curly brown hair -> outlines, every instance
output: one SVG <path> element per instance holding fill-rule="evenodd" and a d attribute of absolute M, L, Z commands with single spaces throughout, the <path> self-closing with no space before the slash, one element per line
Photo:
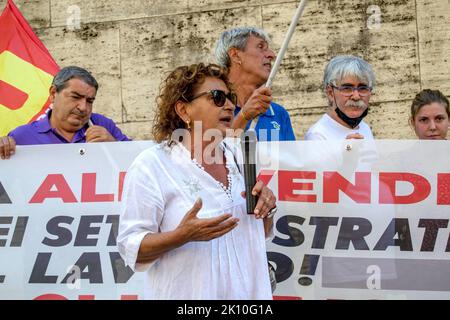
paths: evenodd
<path fill-rule="evenodd" d="M 173 131 L 182 128 L 186 128 L 186 124 L 177 114 L 175 108 L 176 103 L 180 100 L 186 102 L 190 102 L 195 93 L 196 89 L 205 81 L 206 77 L 213 77 L 222 80 L 230 90 L 230 85 L 228 81 L 228 70 L 215 64 L 208 64 L 200 63 L 187 66 L 181 66 L 172 71 L 165 80 L 161 83 L 160 88 L 159 95 L 156 101 L 157 105 L 157 111 L 152 130 L 153 137 L 158 143 L 169 139 Z"/>

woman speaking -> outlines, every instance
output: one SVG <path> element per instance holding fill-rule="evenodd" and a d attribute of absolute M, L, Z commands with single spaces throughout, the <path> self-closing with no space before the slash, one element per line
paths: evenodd
<path fill-rule="evenodd" d="M 127 264 L 135 271 L 146 271 L 145 298 L 150 299 L 272 299 L 267 263 L 265 240 L 272 230 L 272 216 L 276 209 L 275 196 L 261 181 L 257 182 L 252 191 L 259 199 L 253 214 L 247 214 L 244 196 L 244 181 L 238 159 L 242 158 L 230 139 L 225 139 L 231 128 L 236 99 L 228 84 L 226 70 L 216 65 L 200 64 L 175 68 L 162 84 L 157 102 L 157 113 L 153 130 L 154 138 L 159 143 L 141 153 L 135 160 L 127 172 L 118 238 L 119 251 Z"/>

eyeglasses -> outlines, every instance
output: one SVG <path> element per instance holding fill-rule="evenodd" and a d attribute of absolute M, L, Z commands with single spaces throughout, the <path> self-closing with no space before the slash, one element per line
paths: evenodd
<path fill-rule="evenodd" d="M 352 95 L 355 90 L 358 91 L 359 95 L 364 97 L 367 96 L 371 93 L 372 89 L 371 87 L 364 85 L 355 87 L 346 85 L 342 86 L 336 86 L 332 85 L 330 86 L 336 89 L 344 96 L 348 97 L 352 96 Z"/>
<path fill-rule="evenodd" d="M 226 93 L 224 91 L 220 90 L 210 90 L 212 91 L 203 92 L 197 95 L 190 99 L 190 102 L 202 96 L 209 94 L 211 95 L 214 103 L 217 107 L 223 107 L 225 104 L 227 98 L 235 107 L 237 104 L 237 98 L 236 94 L 232 92 Z"/>

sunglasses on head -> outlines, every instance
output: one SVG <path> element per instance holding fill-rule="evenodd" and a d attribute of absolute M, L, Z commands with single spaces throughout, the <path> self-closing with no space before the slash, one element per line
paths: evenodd
<path fill-rule="evenodd" d="M 212 97 L 214 104 L 218 107 L 223 107 L 227 98 L 235 107 L 237 104 L 237 98 L 236 94 L 232 92 L 226 93 L 222 90 L 211 90 L 209 91 L 200 93 L 191 98 L 190 101 L 191 102 L 196 99 L 200 97 L 208 94 Z"/>

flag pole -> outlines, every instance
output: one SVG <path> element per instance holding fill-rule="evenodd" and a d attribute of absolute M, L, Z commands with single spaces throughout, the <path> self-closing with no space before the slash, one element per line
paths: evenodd
<path fill-rule="evenodd" d="M 309 0 L 302 0 L 298 7 L 296 12 L 291 22 L 290 26 L 286 35 L 282 46 L 276 58 L 274 65 L 271 70 L 270 74 L 266 83 L 266 87 L 271 87 L 276 74 L 280 66 L 282 60 L 289 45 L 291 39 L 299 20 L 302 15 L 308 1 Z M 255 117 L 250 126 L 250 130 L 254 130 L 259 120 L 259 116 Z"/>

